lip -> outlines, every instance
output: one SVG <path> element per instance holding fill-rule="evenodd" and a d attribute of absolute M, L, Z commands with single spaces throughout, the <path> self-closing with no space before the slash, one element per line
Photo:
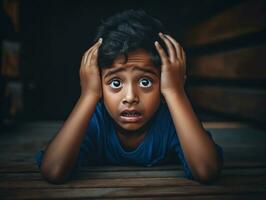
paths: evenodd
<path fill-rule="evenodd" d="M 142 113 L 136 110 L 125 110 L 121 112 L 120 116 L 121 122 L 128 123 L 136 123 L 142 121 L 143 117 Z M 135 116 L 124 116 L 121 114 L 125 112 L 136 112 L 140 114 L 141 115 Z"/>

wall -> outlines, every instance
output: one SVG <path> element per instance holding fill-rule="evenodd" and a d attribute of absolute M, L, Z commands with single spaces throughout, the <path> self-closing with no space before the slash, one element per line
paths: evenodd
<path fill-rule="evenodd" d="M 223 10 L 193 26 L 187 28 L 183 34 L 185 45 L 189 52 L 190 84 L 188 89 L 192 100 L 196 106 L 218 113 L 222 113 L 236 118 L 242 120 L 257 122 L 262 124 L 266 122 L 266 92 L 265 88 L 266 72 L 265 56 L 266 54 L 266 11 L 266 2 L 262 0 L 252 1 L 241 1 L 232 7 Z"/>

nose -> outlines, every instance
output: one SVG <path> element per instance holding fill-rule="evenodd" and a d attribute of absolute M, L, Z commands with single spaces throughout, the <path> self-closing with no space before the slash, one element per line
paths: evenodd
<path fill-rule="evenodd" d="M 129 84 L 128 87 L 124 88 L 127 90 L 125 90 L 125 94 L 123 100 L 123 104 L 137 104 L 139 102 L 139 98 L 136 90 L 133 85 Z"/>

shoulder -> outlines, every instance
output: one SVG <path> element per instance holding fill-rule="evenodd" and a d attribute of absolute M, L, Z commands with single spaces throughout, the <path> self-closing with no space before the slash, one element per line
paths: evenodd
<path fill-rule="evenodd" d="M 97 104 L 94 112 L 91 118 L 90 122 L 95 123 L 101 123 L 109 119 L 109 116 L 104 105 L 103 101 L 101 99 Z"/>
<path fill-rule="evenodd" d="M 175 131 L 175 128 L 172 120 L 171 115 L 167 106 L 167 104 L 162 103 L 156 112 L 151 122 L 151 129 L 153 133 L 155 132 L 157 136 L 161 136 L 165 139 L 167 138 L 166 136 L 174 135 Z"/>
<path fill-rule="evenodd" d="M 90 135 L 96 134 L 96 135 L 100 134 L 105 127 L 110 123 L 110 118 L 106 110 L 103 102 L 101 101 L 99 101 L 96 106 L 94 111 L 89 121 L 88 120 L 87 134 L 91 134 Z"/>
<path fill-rule="evenodd" d="M 110 125 L 111 121 L 108 119 L 111 118 L 107 116 L 107 112 L 104 105 L 102 101 L 99 101 L 96 106 L 94 112 L 92 116 L 88 122 L 88 126 L 87 126 L 85 135 L 82 147 L 86 149 L 89 146 L 94 147 L 92 148 L 97 149 L 95 148 L 103 143 L 101 143 L 106 134 L 106 132 L 109 128 L 110 130 Z"/>
<path fill-rule="evenodd" d="M 166 103 L 161 103 L 161 104 L 156 113 L 153 120 L 154 125 L 161 126 L 168 126 L 173 124 L 173 123 L 170 112 Z"/>

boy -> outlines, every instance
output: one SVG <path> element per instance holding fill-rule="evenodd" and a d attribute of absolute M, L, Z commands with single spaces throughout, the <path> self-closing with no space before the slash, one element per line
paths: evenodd
<path fill-rule="evenodd" d="M 214 143 L 209 133 L 205 131 L 194 113 L 184 90 L 184 84 L 186 76 L 185 54 L 181 46 L 169 35 L 165 34 L 161 23 L 141 10 L 128 10 L 108 18 L 99 28 L 96 39 L 99 40 L 83 55 L 80 70 L 81 95 L 72 112 L 62 127 L 46 148 L 45 152 L 39 152 L 37 159 L 42 175 L 51 183 L 61 183 L 68 179 L 75 169 L 81 166 L 96 165 L 134 165 L 151 166 L 169 162 L 181 162 L 187 177 L 202 182 L 208 182 L 217 178 L 222 167 L 222 149 Z"/>

